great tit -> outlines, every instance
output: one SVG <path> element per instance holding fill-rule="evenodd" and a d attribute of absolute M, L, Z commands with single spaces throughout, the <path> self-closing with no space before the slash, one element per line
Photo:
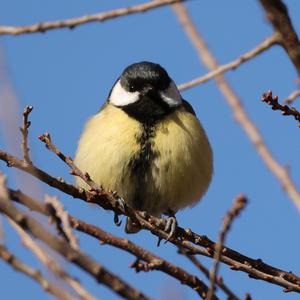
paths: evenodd
<path fill-rule="evenodd" d="M 183 99 L 177 87 L 164 68 L 155 63 L 144 61 L 128 66 L 114 84 L 105 103 L 97 114 L 89 119 L 80 138 L 75 160 L 75 164 L 83 171 L 87 172 L 96 183 L 106 189 L 115 191 L 133 208 L 144 211 L 156 216 L 163 214 L 175 213 L 179 210 L 197 203 L 206 191 L 211 181 L 213 170 L 213 159 L 212 150 L 205 132 L 192 107 L 187 101 Z M 139 230 L 139 225 L 128 219 L 124 230 L 128 233 L 133 233 Z M 88 188 L 81 179 L 77 179 L 77 185 L 83 188 Z"/>

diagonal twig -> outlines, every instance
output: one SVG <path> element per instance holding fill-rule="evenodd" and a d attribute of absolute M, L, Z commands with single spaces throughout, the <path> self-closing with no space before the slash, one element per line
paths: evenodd
<path fill-rule="evenodd" d="M 283 103 L 286 104 L 290 105 L 295 101 L 297 97 L 300 97 L 300 90 L 297 90 L 293 92 L 288 96 L 286 96 L 288 97 L 284 99 Z"/>
<path fill-rule="evenodd" d="M 286 104 L 290 105 L 294 102 L 296 98 L 300 96 L 300 90 L 295 90 L 297 91 L 292 92 L 283 102 Z"/>
<path fill-rule="evenodd" d="M 32 33 L 36 33 L 38 32 L 43 33 L 50 30 L 62 28 L 66 28 L 73 29 L 77 26 L 93 22 L 103 22 L 107 20 L 136 13 L 141 13 L 146 11 L 164 6 L 178 2 L 182 2 L 187 0 L 155 0 L 129 7 L 125 8 L 120 8 L 115 10 L 99 13 L 63 20 L 43 22 L 30 25 L 22 26 L 0 26 L 0 35 L 16 35 Z"/>
<path fill-rule="evenodd" d="M 232 206 L 225 216 L 219 235 L 219 237 L 216 252 L 215 250 L 214 257 L 213 266 L 211 270 L 209 275 L 210 281 L 210 288 L 208 292 L 206 300 L 211 300 L 214 291 L 214 287 L 216 282 L 216 278 L 218 273 L 219 265 L 223 247 L 225 240 L 227 234 L 230 228 L 233 221 L 240 213 L 245 207 L 247 200 L 245 196 L 241 194 L 237 196 Z"/>
<path fill-rule="evenodd" d="M 45 195 L 45 202 L 47 207 L 50 212 L 50 217 L 53 218 L 56 225 L 56 227 L 59 233 L 63 236 L 73 249 L 78 250 L 79 250 L 78 242 L 77 238 L 73 233 L 71 226 L 69 222 L 68 212 L 65 210 L 60 202 L 57 197 L 50 197 L 49 195 Z"/>
<path fill-rule="evenodd" d="M 273 96 L 271 91 L 265 92 L 262 96 L 261 100 L 271 106 L 272 110 L 278 110 L 282 111 L 282 115 L 287 116 L 293 116 L 296 121 L 298 121 L 298 127 L 300 127 L 300 112 L 296 109 L 294 107 L 290 107 L 287 105 L 281 105 L 278 101 L 278 96 Z"/>
<path fill-rule="evenodd" d="M 280 43 L 283 47 L 296 68 L 299 78 L 300 76 L 300 42 L 296 32 L 293 27 L 292 22 L 289 16 L 287 6 L 280 0 L 260 0 L 260 4 L 261 3 L 265 11 L 267 17 L 273 26 L 274 30 L 280 37 Z"/>
<path fill-rule="evenodd" d="M 296 186 L 290 177 L 286 169 L 281 165 L 277 161 L 273 156 L 267 147 L 260 133 L 245 111 L 240 100 L 227 81 L 222 75 L 218 75 L 215 79 L 218 86 L 228 104 L 231 108 L 237 121 L 242 127 L 251 141 L 255 146 L 264 163 L 279 181 L 283 187 L 283 188 L 300 212 L 300 194 Z M 173 7 L 179 20 L 197 51 L 200 58 L 209 70 L 215 70 L 218 66 L 217 60 L 214 57 L 208 48 L 204 40 L 199 33 L 190 18 L 184 5 L 180 3 L 173 5 Z"/>
<path fill-rule="evenodd" d="M 20 126 L 20 130 L 22 134 L 22 139 L 21 146 L 23 154 L 24 159 L 28 164 L 32 164 L 29 153 L 28 140 L 28 128 L 29 128 L 31 124 L 29 120 L 28 119 L 29 115 L 33 109 L 33 107 L 31 106 L 26 106 L 23 112 L 23 124 L 21 128 Z"/>
<path fill-rule="evenodd" d="M 190 261 L 195 265 L 197 269 L 198 269 L 204 274 L 207 279 L 209 279 L 209 270 L 193 255 L 187 254 L 189 253 L 182 249 L 181 250 L 180 248 L 179 253 L 184 255 Z M 216 279 L 216 284 L 228 297 L 228 299 L 233 300 L 241 300 L 224 282 L 222 277 L 220 276 L 219 275 Z"/>
<path fill-rule="evenodd" d="M 30 250 L 34 253 L 37 258 L 50 270 L 57 276 L 66 283 L 73 288 L 80 297 L 84 300 L 96 300 L 90 293 L 85 290 L 85 288 L 81 285 L 79 281 L 71 276 L 63 269 L 61 265 L 60 265 L 48 255 L 46 253 L 30 236 L 25 230 L 11 219 L 8 219 L 13 228 L 15 229 L 22 239 L 23 244 Z M 45 207 L 45 211 L 48 209 Z"/>
<path fill-rule="evenodd" d="M 242 64 L 255 57 L 279 42 L 278 34 L 274 33 L 274 34 L 267 38 L 262 42 L 254 48 L 245 53 L 236 59 L 228 63 L 219 66 L 205 75 L 199 77 L 185 83 L 178 85 L 178 89 L 182 91 L 201 84 L 206 82 L 214 78 L 219 75 L 224 73 L 230 70 L 234 70 Z"/>
<path fill-rule="evenodd" d="M 57 299 L 64 300 L 74 300 L 74 297 L 73 297 L 66 291 L 58 287 L 44 278 L 39 270 L 31 268 L 31 267 L 24 263 L 11 253 L 4 245 L 0 244 L 0 258 L 4 261 L 9 264 L 16 270 L 26 275 L 34 280 L 39 283 L 44 290 L 54 295 Z"/>

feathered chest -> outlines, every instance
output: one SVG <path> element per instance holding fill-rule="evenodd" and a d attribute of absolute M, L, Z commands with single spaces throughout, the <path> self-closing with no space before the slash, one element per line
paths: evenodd
<path fill-rule="evenodd" d="M 182 108 L 176 110 L 157 123 L 150 125 L 146 125 L 130 117 L 120 109 L 110 105 L 97 115 L 90 119 L 80 140 L 75 162 L 77 163 L 79 168 L 89 173 L 96 183 L 108 189 L 115 190 L 135 208 L 155 212 L 165 212 L 168 208 L 168 203 L 174 203 L 173 208 L 178 209 L 185 204 L 194 202 L 206 189 L 212 173 L 212 153 L 206 135 L 196 117 Z"/>

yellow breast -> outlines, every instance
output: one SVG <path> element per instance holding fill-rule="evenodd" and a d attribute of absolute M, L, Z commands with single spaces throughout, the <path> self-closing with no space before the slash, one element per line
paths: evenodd
<path fill-rule="evenodd" d="M 143 189 L 142 208 L 153 214 L 159 214 L 171 209 L 175 211 L 184 207 L 195 203 L 205 192 L 210 182 L 212 174 L 212 152 L 208 140 L 204 131 L 196 117 L 181 108 L 166 117 L 156 125 L 151 143 L 152 150 L 157 154 L 151 159 L 151 165 L 145 176 L 145 187 L 136 187 L 140 182 L 132 173 L 132 158 L 139 153 L 141 146 L 138 139 L 143 129 L 141 123 L 130 117 L 120 109 L 108 104 L 102 111 L 89 120 L 80 139 L 75 159 L 76 165 L 82 170 L 88 172 L 94 181 L 106 189 L 116 190 L 128 203 L 132 205 L 137 188 Z M 79 178 L 77 184 L 82 187 L 87 187 Z"/>

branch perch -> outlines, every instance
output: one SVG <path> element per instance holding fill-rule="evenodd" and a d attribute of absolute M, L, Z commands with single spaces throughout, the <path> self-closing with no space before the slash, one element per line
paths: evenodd
<path fill-rule="evenodd" d="M 49 175 L 45 172 L 31 165 L 29 165 L 4 151 L 0 150 L 0 159 L 7 162 L 8 166 L 13 166 L 31 174 L 42 181 L 69 195 L 87 202 L 92 202 L 105 209 L 137 218 L 143 228 L 148 230 L 157 236 L 166 239 L 167 235 L 164 231 L 165 226 L 159 218 L 128 208 L 123 212 L 120 207 L 115 207 L 111 202 L 113 195 L 100 190 L 90 191 L 79 189 Z M 300 292 L 300 278 L 290 272 L 287 272 L 271 266 L 265 263 L 260 259 L 253 259 L 224 246 L 222 250 L 222 254 L 220 261 L 228 265 L 233 269 L 243 271 L 253 278 L 264 280 L 281 286 L 290 291 Z M 178 226 L 174 236 L 169 242 L 181 248 L 183 248 L 190 254 L 198 254 L 213 258 L 217 244 L 212 241 L 205 236 L 197 234 L 189 229 L 185 229 Z M 10 197 L 15 200 L 23 193 L 17 192 L 10 192 Z M 24 197 L 27 202 L 29 198 Z"/>

